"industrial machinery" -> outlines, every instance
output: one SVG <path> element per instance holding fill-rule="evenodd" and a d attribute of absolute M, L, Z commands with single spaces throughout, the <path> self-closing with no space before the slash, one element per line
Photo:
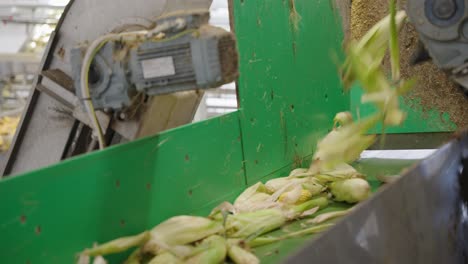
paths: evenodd
<path fill-rule="evenodd" d="M 12 175 L 0 181 L 0 258 L 12 263 L 72 263 L 76 253 L 87 246 L 148 229 L 172 216 L 183 214 L 205 215 L 222 202 L 231 200 L 247 187 L 257 182 L 286 175 L 293 168 L 308 165 L 317 142 L 333 125 L 332 120 L 336 113 L 352 107 L 352 96 L 343 91 L 331 53 L 340 56 L 343 37 L 342 25 L 329 1 L 230 1 L 237 42 L 226 32 L 207 30 L 205 12 L 211 1 L 206 0 L 134 0 L 130 9 L 126 0 L 74 1 L 67 7 L 43 62 L 42 69 L 4 172 Z M 467 135 L 462 133 L 426 160 L 414 166 L 415 160 L 362 159 L 355 165 L 369 177 L 372 187 L 381 189 L 343 220 L 313 242 L 303 238 L 279 242 L 256 251 L 263 263 L 304 263 L 317 262 L 378 263 L 387 261 L 402 263 L 466 263 L 466 184 Z M 173 115 L 159 115 L 174 108 L 181 110 L 193 109 L 198 97 L 197 92 L 189 92 L 182 100 L 185 104 L 168 104 L 157 95 L 153 101 L 148 96 L 183 89 L 201 89 L 231 80 L 237 75 L 235 43 L 239 49 L 238 110 L 226 115 L 181 127 L 55 164 L 61 160 L 96 148 L 97 140 L 91 135 L 93 128 L 102 126 L 108 145 L 138 138 L 151 122 L 169 122 Z M 402 174 L 400 180 L 383 187 L 373 176 L 379 173 Z M 135 99 L 148 103 L 145 113 L 132 121 Z M 445 61 L 430 49 L 432 40 L 421 38 L 441 68 Z M 98 122 L 93 121 L 93 112 L 85 109 L 90 100 L 96 111 Z M 192 64 L 181 72 L 177 66 L 191 60 Z M 17 176 L 21 172 L 52 164 L 54 165 Z M 117 255 L 111 261 L 120 262 L 125 256 Z M 234 60 L 223 64 L 227 57 Z M 186 30 L 199 32 L 195 36 Z M 308 243 L 300 252 L 294 252 Z"/>
<path fill-rule="evenodd" d="M 90 17 L 94 11 L 96 16 L 107 6 L 102 2 L 90 12 L 84 3 L 71 1 L 61 20 L 46 52 L 38 79 L 5 164 L 3 174 L 14 174 L 53 164 L 67 158 L 94 150 L 98 144 L 102 148 L 156 133 L 162 130 L 190 122 L 204 89 L 215 88 L 235 80 L 238 75 L 238 56 L 234 35 L 226 30 L 208 25 L 210 1 L 192 1 L 173 3 L 157 1 L 150 5 L 143 4 L 134 10 L 135 14 L 128 14 L 122 9 L 114 14 L 119 20 L 110 19 L 99 21 L 99 25 L 83 22 L 79 14 L 84 11 Z M 48 149 L 48 155 L 41 154 L 44 149 Z"/>
<path fill-rule="evenodd" d="M 411 0 L 407 2 L 407 12 L 410 19 L 419 34 L 421 42 L 424 44 L 419 52 L 421 53 L 415 56 L 421 60 L 431 58 L 438 67 L 448 73 L 455 81 L 461 85 L 468 95 L 468 51 L 467 47 L 468 35 L 468 12 L 468 1 L 462 0 Z"/>

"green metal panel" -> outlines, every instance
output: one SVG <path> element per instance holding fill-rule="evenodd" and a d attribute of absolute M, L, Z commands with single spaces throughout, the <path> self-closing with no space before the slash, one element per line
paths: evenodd
<path fill-rule="evenodd" d="M 418 99 L 404 99 L 400 100 L 403 110 L 405 110 L 408 114 L 406 119 L 402 126 L 396 127 L 391 127 L 386 129 L 387 133 L 412 133 L 435 132 L 452 132 L 457 129 L 456 125 L 451 121 L 449 115 L 446 113 L 442 113 L 434 109 L 428 111 L 423 109 Z M 357 115 L 366 116 L 376 111 L 370 104 L 362 105 L 360 103 L 362 92 L 362 90 L 357 86 L 351 90 L 351 109 L 356 117 Z M 379 127 L 371 132 L 376 133 L 381 133 L 381 128 Z"/>
<path fill-rule="evenodd" d="M 2 181 L 0 185 L 0 257 L 3 263 L 72 263 L 74 254 L 95 242 L 102 242 L 119 236 L 137 233 L 175 215 L 195 213 L 206 214 L 217 204 L 225 200 L 232 200 L 245 186 L 245 178 L 242 163 L 242 158 L 238 112 L 225 116 L 166 132 L 156 136 L 81 157 L 44 169 Z"/>
<path fill-rule="evenodd" d="M 240 104 L 243 110 L 240 116 L 243 136 L 243 142 L 248 182 L 252 183 L 271 173 L 285 168 L 290 169 L 293 162 L 298 161 L 312 153 L 317 139 L 325 134 L 330 127 L 335 113 L 349 109 L 350 100 L 348 95 L 343 95 L 333 57 L 339 57 L 342 43 L 341 24 L 330 7 L 330 1 L 295 1 L 297 12 L 301 18 L 296 29 L 292 17 L 292 0 L 257 1 L 234 0 L 235 27 L 240 53 L 240 75 L 239 86 Z"/>

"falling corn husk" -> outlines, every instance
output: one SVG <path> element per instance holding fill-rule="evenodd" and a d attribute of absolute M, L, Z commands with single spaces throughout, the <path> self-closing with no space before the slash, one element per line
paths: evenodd
<path fill-rule="evenodd" d="M 153 228 L 150 232 L 150 240 L 144 245 L 144 251 L 152 252 L 153 254 L 157 254 L 160 249 L 169 250 L 174 246 L 188 244 L 202 239 L 217 233 L 219 233 L 224 229 L 220 222 L 211 220 L 207 218 L 194 216 L 177 216 L 169 219 Z"/>
<path fill-rule="evenodd" d="M 309 223 L 316 224 L 320 224 L 329 220 L 340 217 L 346 215 L 351 212 L 351 209 L 347 209 L 349 210 L 345 210 L 330 212 L 321 214 L 312 219 L 307 222 Z"/>
<path fill-rule="evenodd" d="M 370 185 L 367 181 L 359 178 L 353 178 L 355 179 L 350 179 L 339 181 L 334 182 L 330 184 L 330 191 L 334 196 L 334 200 L 339 201 L 350 203 L 355 203 L 363 201 L 369 197 L 371 193 Z"/>
<path fill-rule="evenodd" d="M 345 125 L 349 124 L 353 122 L 353 118 L 351 113 L 349 112 L 341 112 L 337 114 L 336 115 L 334 119 L 334 128 L 336 128 L 341 125 Z"/>
<path fill-rule="evenodd" d="M 236 264 L 256 264 L 260 263 L 260 260 L 253 254 L 240 246 L 238 241 L 234 240 L 228 240 L 228 255 L 231 260 Z"/>
<path fill-rule="evenodd" d="M 96 256 L 113 254 L 125 251 L 130 248 L 139 246 L 143 244 L 150 239 L 150 233 L 146 231 L 138 235 L 120 238 L 111 241 L 100 245 L 93 248 L 84 250 L 82 254 L 90 256 Z"/>
<path fill-rule="evenodd" d="M 347 58 L 343 66 L 344 74 L 343 80 L 346 87 L 351 86 L 354 82 L 358 81 L 361 85 L 364 91 L 361 101 L 365 103 L 369 102 L 374 104 L 379 110 L 382 115 L 384 125 L 399 125 L 404 120 L 405 116 L 404 112 L 399 107 L 398 96 L 402 94 L 403 89 L 391 87 L 393 82 L 388 80 L 382 68 L 382 61 L 388 46 L 390 46 L 393 80 L 399 80 L 399 55 L 397 37 L 398 32 L 406 18 L 406 13 L 403 11 L 395 12 L 394 2 L 390 8 L 392 13 L 373 27 L 359 42 L 353 41 L 347 46 Z M 400 82 L 400 86 L 409 85 L 404 82 Z"/>
<path fill-rule="evenodd" d="M 380 65 L 387 49 L 392 32 L 391 33 L 392 14 L 389 14 L 372 27 L 358 42 L 354 41 L 351 41 L 350 45 L 353 45 L 357 47 L 359 51 L 365 51 L 371 55 L 376 56 L 370 61 L 374 64 Z M 405 11 L 401 10 L 394 14 L 395 28 L 395 33 L 399 31 L 403 25 L 405 21 L 407 16 Z"/>
<path fill-rule="evenodd" d="M 380 119 L 380 115 L 374 115 L 365 119 L 338 127 L 334 129 L 324 138 L 317 144 L 317 150 L 313 157 L 313 161 L 309 170 L 310 173 L 316 174 L 322 171 L 330 171 L 340 164 L 352 162 L 359 158 L 360 154 L 371 145 L 375 142 L 376 136 L 374 135 L 366 135 L 367 131 L 376 125 Z"/>
<path fill-rule="evenodd" d="M 396 1 L 394 0 L 390 0 L 390 45 L 389 43 L 390 51 L 390 58 L 392 73 L 392 78 L 395 82 L 396 81 L 400 79 L 400 61 L 398 41 L 398 33 L 396 19 Z"/>
<path fill-rule="evenodd" d="M 217 235 L 213 235 L 203 240 L 198 247 L 202 248 L 199 253 L 187 259 L 184 263 L 189 264 L 217 264 L 221 263 L 225 260 L 227 252 L 227 248 L 226 241 L 223 237 Z"/>

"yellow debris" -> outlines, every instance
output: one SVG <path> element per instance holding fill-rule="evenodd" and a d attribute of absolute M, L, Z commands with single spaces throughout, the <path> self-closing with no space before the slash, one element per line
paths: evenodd
<path fill-rule="evenodd" d="M 19 117 L 2 117 L 4 118 L 0 118 L 0 152 L 4 152 L 4 151 L 8 150 L 9 147 L 13 138 L 14 134 L 19 123 L 20 119 Z"/>

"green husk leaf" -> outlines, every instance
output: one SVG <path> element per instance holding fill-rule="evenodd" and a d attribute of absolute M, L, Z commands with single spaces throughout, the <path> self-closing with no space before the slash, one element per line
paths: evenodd
<path fill-rule="evenodd" d="M 321 224 L 323 225 L 318 225 L 311 227 L 307 228 L 297 231 L 286 234 L 280 238 L 283 239 L 281 240 L 285 239 L 303 236 L 307 235 L 320 233 L 326 230 L 327 230 L 335 224 Z"/>
<path fill-rule="evenodd" d="M 280 241 L 292 238 L 300 237 L 302 236 L 320 233 L 327 230 L 334 225 L 333 224 L 326 224 L 316 225 L 312 227 L 302 229 L 298 231 L 288 233 L 284 235 L 276 237 L 270 236 L 268 236 L 258 237 L 252 240 L 247 242 L 248 246 L 253 248 L 262 246 L 274 243 Z"/>
<path fill-rule="evenodd" d="M 310 175 L 308 173 L 308 169 L 306 168 L 297 168 L 293 170 L 292 170 L 289 175 L 289 177 L 301 177 Z"/>
<path fill-rule="evenodd" d="M 138 248 L 133 251 L 124 263 L 125 264 L 140 264 L 140 260 L 141 254 L 142 253 L 140 248 Z"/>
<path fill-rule="evenodd" d="M 256 264 L 260 263 L 260 260 L 253 254 L 240 246 L 239 245 L 237 241 L 228 240 L 228 255 L 229 257 L 234 263 L 239 264 Z"/>
<path fill-rule="evenodd" d="M 416 79 L 414 78 L 411 79 L 399 82 L 401 83 L 399 87 L 397 89 L 397 95 L 399 96 L 407 94 L 414 86 L 416 83 Z"/>
<path fill-rule="evenodd" d="M 143 233 L 133 236 L 124 237 L 113 240 L 95 247 L 91 249 L 84 250 L 82 254 L 90 256 L 103 256 L 117 253 L 125 251 L 130 248 L 140 246 L 149 240 L 151 234 L 147 231 L 143 232 Z"/>
<path fill-rule="evenodd" d="M 320 224 L 329 220 L 346 215 L 351 212 L 351 207 L 350 209 L 338 211 L 324 213 L 319 215 L 312 219 L 306 222 L 310 223 L 315 224 Z"/>
<path fill-rule="evenodd" d="M 107 264 L 108 262 L 101 256 L 96 256 L 94 259 L 92 264 Z"/>
<path fill-rule="evenodd" d="M 217 235 L 213 235 L 205 239 L 198 245 L 204 249 L 201 252 L 191 257 L 184 262 L 190 264 L 218 264 L 223 262 L 226 257 L 227 251 L 226 240 L 222 237 Z"/>
<path fill-rule="evenodd" d="M 254 185 L 246 189 L 243 193 L 238 196 L 234 203 L 234 206 L 238 205 L 239 203 L 243 203 L 248 201 L 253 196 L 258 193 L 264 193 L 268 194 L 268 190 L 263 183 L 259 182 Z"/>
<path fill-rule="evenodd" d="M 156 254 L 162 249 L 169 250 L 174 246 L 188 244 L 218 233 L 223 232 L 223 227 L 222 223 L 207 218 L 194 216 L 177 216 L 169 219 L 156 226 L 150 231 L 151 237 L 149 241 L 145 245 L 144 251 Z"/>
<path fill-rule="evenodd" d="M 336 128 L 339 126 L 347 125 L 353 123 L 353 118 L 351 113 L 349 112 L 341 112 L 337 114 L 336 115 L 334 119 L 334 128 Z"/>
<path fill-rule="evenodd" d="M 290 207 L 286 209 L 284 209 L 284 213 L 285 215 L 289 220 L 299 218 L 303 216 L 303 213 L 307 211 L 317 207 L 320 209 L 322 209 L 328 206 L 329 202 L 329 201 L 326 195 L 322 195 L 311 199 L 301 204 Z"/>
<path fill-rule="evenodd" d="M 147 263 L 149 264 L 182 264 L 183 262 L 171 253 L 167 251 L 166 251 L 156 256 Z"/>
<path fill-rule="evenodd" d="M 400 79 L 400 58 L 398 42 L 398 36 L 396 20 L 396 1 L 394 0 L 390 0 L 390 58 L 392 73 L 392 78 L 395 82 L 396 81 Z"/>
<path fill-rule="evenodd" d="M 260 235 L 279 228 L 280 227 L 285 224 L 287 220 L 283 213 L 280 209 L 274 208 L 272 209 L 266 209 L 253 212 L 241 213 L 229 216 L 226 221 L 226 231 L 229 237 L 236 238 L 245 238 L 253 234 L 257 234 Z"/>

